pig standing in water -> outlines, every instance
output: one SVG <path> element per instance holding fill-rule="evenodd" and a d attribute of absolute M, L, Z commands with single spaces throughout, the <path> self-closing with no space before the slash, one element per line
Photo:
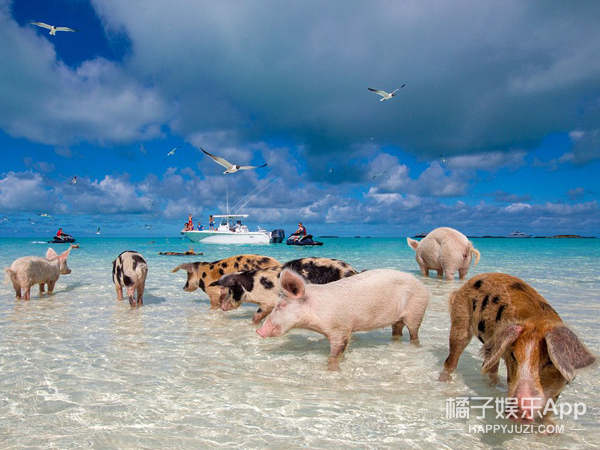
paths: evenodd
<path fill-rule="evenodd" d="M 45 292 L 44 284 L 48 284 L 48 293 L 52 293 L 54 289 L 55 285 L 61 274 L 66 275 L 72 273 L 67 265 L 67 261 L 71 248 L 59 255 L 50 247 L 46 254 L 46 258 L 32 257 L 23 257 L 14 261 L 6 271 L 8 276 L 11 280 L 16 293 L 16 298 L 21 298 L 22 290 L 24 290 L 23 300 L 30 300 L 30 291 L 32 286 L 39 283 L 39 290 L 40 294 Z"/>
<path fill-rule="evenodd" d="M 287 262 L 281 266 L 235 273 L 222 276 L 219 280 L 211 285 L 221 286 L 221 310 L 227 311 L 239 308 L 243 302 L 257 303 L 259 307 L 253 318 L 253 323 L 258 324 L 272 311 L 278 301 L 280 292 L 277 288 L 279 275 L 284 268 L 293 270 L 305 278 L 309 283 L 324 284 L 357 274 L 356 270 L 344 261 L 334 259 L 315 257 L 308 257 Z"/>
<path fill-rule="evenodd" d="M 118 300 L 123 300 L 123 287 L 127 288 L 128 299 L 131 306 L 143 305 L 143 296 L 148 269 L 146 262 L 143 257 L 139 253 L 131 251 L 125 251 L 118 256 L 113 262 L 112 275 L 118 298 Z M 134 298 L 134 294 L 137 289 L 137 302 Z"/>
<path fill-rule="evenodd" d="M 429 270 L 436 270 L 439 277 L 445 275 L 446 280 L 450 280 L 454 279 L 455 272 L 458 271 L 460 280 L 467 275 L 472 259 L 473 254 L 476 258 L 474 267 L 476 267 L 480 258 L 480 254 L 473 246 L 466 236 L 454 229 L 446 227 L 442 227 L 434 230 L 419 242 L 407 237 L 407 243 L 416 253 L 416 260 L 423 275 L 429 277 Z"/>
<path fill-rule="evenodd" d="M 429 292 L 425 286 L 412 275 L 389 269 L 378 269 L 368 271 L 324 285 L 308 284 L 299 274 L 285 268 L 280 275 L 280 288 L 283 292 L 280 301 L 257 332 L 262 337 L 275 337 L 285 334 L 293 328 L 310 329 L 326 336 L 330 342 L 329 370 L 339 370 L 339 361 L 345 350 L 353 331 L 367 331 L 392 326 L 392 338 L 400 338 L 405 324 L 409 331 L 411 340 L 415 341 L 428 304 Z"/>
<path fill-rule="evenodd" d="M 481 352 L 484 358 L 482 372 L 490 375 L 492 385 L 498 383 L 498 369 L 500 358 L 504 359 L 507 369 L 508 397 L 517 399 L 518 408 L 517 421 L 532 422 L 550 399 L 556 401 L 566 383 L 573 381 L 577 370 L 595 363 L 595 358 L 584 346 L 573 332 L 566 327 L 557 313 L 537 291 L 520 279 L 510 275 L 498 273 L 487 273 L 474 277 L 450 296 L 451 328 L 449 342 L 449 354 L 439 378 L 440 381 L 450 381 L 460 356 L 475 334 L 483 344 Z"/>

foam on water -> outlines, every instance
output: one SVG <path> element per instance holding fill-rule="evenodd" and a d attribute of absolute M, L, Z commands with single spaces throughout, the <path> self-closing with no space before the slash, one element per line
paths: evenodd
<path fill-rule="evenodd" d="M 157 256 L 158 251 L 186 251 L 190 243 L 142 239 L 83 239 L 68 259 L 73 274 L 60 278 L 54 295 L 38 296 L 36 288 L 31 301 L 17 301 L 8 285 L 0 286 L 0 448 L 194 448 L 211 447 L 246 448 L 398 448 L 402 447 L 435 448 L 587 448 L 600 442 L 600 383 L 595 369 L 583 373 L 563 391 L 560 402 L 586 402 L 587 412 L 580 420 L 564 419 L 566 434 L 548 437 L 514 434 L 468 434 L 469 424 L 512 424 L 504 419 L 445 419 L 446 399 L 464 396 L 503 397 L 507 389 L 491 388 L 480 374 L 479 342 L 473 341 L 461 358 L 453 382 L 445 384 L 436 381 L 447 352 L 449 325 L 447 298 L 463 282 L 422 279 L 434 295 L 420 331 L 420 346 L 390 341 L 390 329 L 354 334 L 339 373 L 326 372 L 329 343 L 317 333 L 294 330 L 280 339 L 260 339 L 250 322 L 254 309 L 247 306 L 228 313 L 209 311 L 206 294 L 182 292 L 186 274 L 169 272 L 183 261 L 214 260 L 240 253 L 259 253 L 285 260 L 314 255 L 343 259 L 359 270 L 380 267 L 398 268 L 419 275 L 412 251 L 402 239 L 331 239 L 321 248 L 295 248 L 282 245 L 226 247 L 212 245 L 194 246 L 206 256 L 177 257 Z M 474 240 L 483 257 L 479 266 L 468 275 L 499 270 L 522 277 L 540 291 L 593 351 L 600 353 L 599 313 L 600 281 L 598 274 L 599 240 Z M 117 300 L 111 278 L 111 261 L 123 250 L 137 250 L 145 256 L 150 267 L 144 306 L 135 310 Z M 0 265 L 5 266 L 21 255 L 43 255 L 46 249 L 26 239 L 0 239 Z"/>

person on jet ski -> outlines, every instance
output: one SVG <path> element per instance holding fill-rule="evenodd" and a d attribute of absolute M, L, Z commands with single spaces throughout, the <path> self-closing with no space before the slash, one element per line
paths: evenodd
<path fill-rule="evenodd" d="M 306 229 L 301 222 L 299 222 L 298 226 L 300 227 L 291 235 L 294 236 L 294 239 L 292 240 L 296 241 L 300 240 L 306 236 L 308 234 L 307 233 Z"/>
<path fill-rule="evenodd" d="M 62 228 L 58 228 L 60 229 L 58 230 L 56 235 L 58 238 L 62 238 L 62 235 L 66 234 L 64 232 L 63 234 Z"/>

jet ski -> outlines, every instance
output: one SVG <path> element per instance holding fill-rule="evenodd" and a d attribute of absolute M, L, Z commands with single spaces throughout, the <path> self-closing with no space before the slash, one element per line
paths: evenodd
<path fill-rule="evenodd" d="M 76 240 L 73 236 L 66 234 L 62 233 L 61 237 L 57 236 L 54 236 L 52 241 L 48 241 L 48 243 L 60 244 L 65 243 L 72 243 L 76 241 Z"/>
<path fill-rule="evenodd" d="M 294 240 L 295 235 L 291 235 L 288 239 L 287 238 L 286 245 L 309 246 L 322 246 L 324 242 L 315 241 L 313 240 L 313 236 L 311 235 L 307 235 L 300 238 L 296 240 Z"/>

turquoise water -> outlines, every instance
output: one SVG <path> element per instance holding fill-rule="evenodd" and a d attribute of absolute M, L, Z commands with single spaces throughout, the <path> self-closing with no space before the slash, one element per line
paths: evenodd
<path fill-rule="evenodd" d="M 478 342 L 474 340 L 463 355 L 452 384 L 437 383 L 436 379 L 447 353 L 449 325 L 447 298 L 463 282 L 421 277 L 406 239 L 324 239 L 324 247 L 302 248 L 279 245 L 257 246 L 225 246 L 194 244 L 175 238 L 127 239 L 90 238 L 78 240 L 81 248 L 73 250 L 68 262 L 73 274 L 60 278 L 53 296 L 40 296 L 34 288 L 31 302 L 15 300 L 11 285 L 0 285 L 0 448 L 267 448 L 462 448 L 588 448 L 600 444 L 600 385 L 597 368 L 582 373 L 561 394 L 562 402 L 585 402 L 588 410 L 583 417 L 562 419 L 566 433 L 553 436 L 469 433 L 469 424 L 509 424 L 503 419 L 452 419 L 445 416 L 446 399 L 461 396 L 505 396 L 505 389 L 491 388 L 479 373 Z M 215 260 L 241 253 L 260 253 L 284 261 L 306 256 L 322 256 L 343 259 L 359 270 L 386 267 L 412 272 L 432 290 L 432 301 L 420 331 L 421 345 L 390 341 L 390 329 L 355 334 L 338 373 L 325 371 L 329 345 L 320 334 L 295 330 L 280 339 L 260 339 L 250 322 L 254 309 L 249 306 L 229 313 L 209 311 L 205 293 L 184 293 L 185 274 L 169 271 L 184 261 Z M 600 240 L 516 239 L 473 239 L 482 256 L 479 266 L 468 274 L 496 271 L 511 273 L 529 282 L 548 300 L 593 352 L 600 353 Z M 142 252 L 150 265 L 144 306 L 135 310 L 117 300 L 111 278 L 111 261 L 124 249 Z M 0 265 L 5 267 L 18 257 L 29 255 L 43 256 L 50 245 L 37 238 L 0 239 Z M 158 256 L 158 251 L 185 251 L 191 246 L 206 255 L 185 257 Z"/>

